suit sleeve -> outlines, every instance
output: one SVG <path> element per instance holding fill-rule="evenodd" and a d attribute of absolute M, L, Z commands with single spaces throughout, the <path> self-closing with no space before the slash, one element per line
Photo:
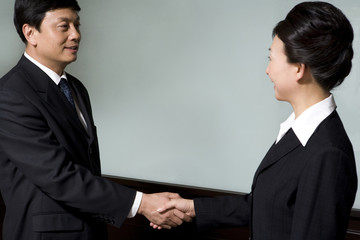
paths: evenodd
<path fill-rule="evenodd" d="M 339 149 L 328 149 L 320 152 L 310 160 L 308 165 L 304 170 L 300 180 L 294 212 L 291 235 L 291 240 L 311 239 L 322 240 L 327 240 L 344 239 L 347 226 L 349 213 L 353 204 L 357 187 L 357 180 L 354 160 Z"/>
<path fill-rule="evenodd" d="M 221 227 L 242 226 L 247 225 L 249 221 L 251 201 L 251 193 L 246 195 L 228 196 L 221 196 L 210 198 L 200 198 L 194 199 L 194 203 L 196 215 L 196 222 L 199 230 L 205 230 L 210 228 Z"/>
<path fill-rule="evenodd" d="M 89 214 L 100 219 L 107 219 L 107 222 L 119 227 L 126 218 L 133 203 L 136 192 L 133 190 L 114 183 L 101 177 L 95 176 L 86 168 L 73 162 L 70 155 L 58 141 L 41 111 L 42 108 L 31 102 L 21 94 L 8 90 L 2 89 L 0 93 L 0 147 L 5 159 L 15 166 L 18 172 L 17 174 L 21 174 L 45 194 L 54 200 L 63 205 L 82 213 Z"/>

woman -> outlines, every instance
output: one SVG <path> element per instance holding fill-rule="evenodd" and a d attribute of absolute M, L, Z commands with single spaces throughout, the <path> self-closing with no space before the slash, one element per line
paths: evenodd
<path fill-rule="evenodd" d="M 304 2 L 294 7 L 283 21 L 279 22 L 273 31 L 273 42 L 270 49 L 270 63 L 265 71 L 274 84 L 275 97 L 279 100 L 289 102 L 294 110 L 291 116 L 281 125 L 278 137 L 264 158 L 255 174 L 251 194 L 236 196 L 224 196 L 212 198 L 199 198 L 192 200 L 174 200 L 160 211 L 174 207 L 195 218 L 199 229 L 222 226 L 238 226 L 250 224 L 251 238 L 255 240 L 310 239 L 319 240 L 344 239 L 349 216 L 355 197 L 357 186 L 356 168 L 352 146 L 339 117 L 331 90 L 342 83 L 351 70 L 353 31 L 350 23 L 341 11 L 327 2 Z"/>

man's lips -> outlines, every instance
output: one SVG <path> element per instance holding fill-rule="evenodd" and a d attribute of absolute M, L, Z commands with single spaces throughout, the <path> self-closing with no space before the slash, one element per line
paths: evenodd
<path fill-rule="evenodd" d="M 80 46 L 68 46 L 70 47 L 65 47 L 65 49 L 74 51 L 78 51 L 79 47 Z"/>

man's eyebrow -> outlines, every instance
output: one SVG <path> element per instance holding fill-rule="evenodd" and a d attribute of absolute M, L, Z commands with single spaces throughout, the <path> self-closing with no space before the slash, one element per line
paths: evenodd
<path fill-rule="evenodd" d="M 72 19 L 65 17 L 59 17 L 58 20 L 61 21 L 69 21 Z M 80 17 L 79 16 L 74 20 L 76 21 L 80 21 Z"/>

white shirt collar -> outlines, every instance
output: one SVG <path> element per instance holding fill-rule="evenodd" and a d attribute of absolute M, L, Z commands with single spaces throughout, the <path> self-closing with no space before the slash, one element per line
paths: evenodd
<path fill-rule="evenodd" d="M 292 113 L 287 120 L 280 125 L 280 130 L 277 138 L 276 143 L 280 141 L 280 140 L 291 127 L 295 134 L 303 146 L 305 147 L 308 141 L 320 123 L 333 112 L 336 108 L 336 104 L 332 94 L 329 97 L 305 110 L 296 120 L 294 115 L 296 114 Z"/>
<path fill-rule="evenodd" d="M 47 67 L 43 65 L 37 61 L 25 52 L 24 55 L 27 59 L 28 59 L 43 71 L 53 80 L 56 85 L 58 85 L 61 79 L 61 78 L 65 78 L 67 81 L 67 77 L 65 72 L 60 76 L 55 72 Z"/>

